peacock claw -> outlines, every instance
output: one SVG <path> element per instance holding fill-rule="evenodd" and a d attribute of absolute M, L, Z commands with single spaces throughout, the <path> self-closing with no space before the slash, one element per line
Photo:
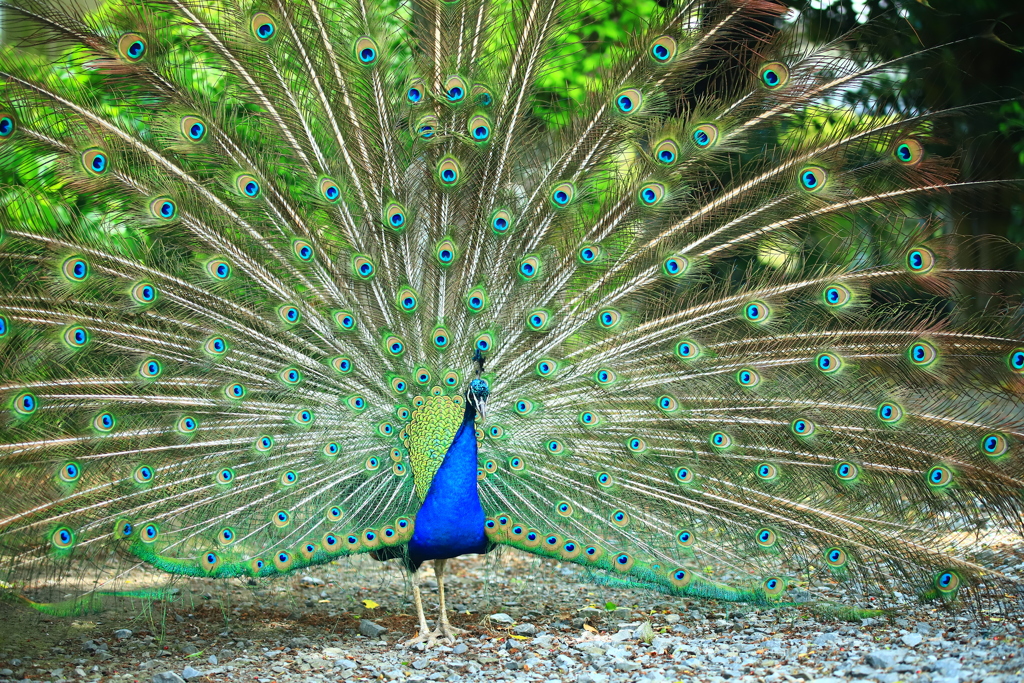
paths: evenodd
<path fill-rule="evenodd" d="M 426 649 L 430 649 L 434 647 L 438 639 L 446 639 L 451 643 L 455 642 L 454 637 L 449 634 L 443 633 L 441 627 L 432 631 L 421 631 L 419 635 L 409 640 L 404 643 L 405 647 L 410 647 L 424 642 Z"/>
<path fill-rule="evenodd" d="M 444 621 L 443 621 L 440 626 L 445 635 L 451 643 L 455 642 L 457 636 L 469 633 L 466 629 L 457 628 Z"/>

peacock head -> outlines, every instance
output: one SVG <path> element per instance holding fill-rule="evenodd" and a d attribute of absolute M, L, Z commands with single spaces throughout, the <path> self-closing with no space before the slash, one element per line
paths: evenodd
<path fill-rule="evenodd" d="M 466 396 L 467 405 L 472 406 L 481 419 L 484 419 L 486 415 L 486 404 L 489 393 L 489 386 L 486 380 L 478 378 L 471 380 Z"/>

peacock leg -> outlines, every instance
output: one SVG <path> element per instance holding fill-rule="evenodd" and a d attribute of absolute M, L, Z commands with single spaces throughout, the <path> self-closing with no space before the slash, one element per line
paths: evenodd
<path fill-rule="evenodd" d="M 446 559 L 439 559 L 434 561 L 434 568 L 438 584 L 440 613 L 438 621 L 438 627 L 443 634 L 450 642 L 454 643 L 457 635 L 463 634 L 467 632 L 466 630 L 457 628 L 451 625 L 448 620 L 445 599 L 443 577 L 446 564 Z"/>
<path fill-rule="evenodd" d="M 419 584 L 419 572 L 415 570 L 412 574 L 412 580 L 415 604 L 416 605 L 420 629 L 418 635 L 405 643 L 407 645 L 414 645 L 423 642 L 427 642 L 427 647 L 432 647 L 436 639 L 440 634 L 436 631 L 430 633 L 424 612 Z"/>

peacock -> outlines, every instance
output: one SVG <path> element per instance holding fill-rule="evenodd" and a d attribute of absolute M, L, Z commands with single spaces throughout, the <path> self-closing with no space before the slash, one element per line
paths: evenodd
<path fill-rule="evenodd" d="M 96 10 L 63 0 L 2 0 L 16 39 L 0 52 L 0 282 L 0 562 L 3 599 L 55 614 L 75 613 L 90 595 L 116 592 L 125 570 L 142 565 L 175 575 L 222 578 L 274 577 L 365 552 L 411 571 L 420 630 L 413 643 L 456 638 L 445 609 L 445 561 L 506 546 L 581 566 L 598 582 L 697 598 L 774 604 L 807 583 L 862 592 L 897 590 L 931 600 L 1020 609 L 1021 583 L 1007 572 L 1024 505 L 1024 326 L 1017 273 L 966 268 L 960 256 L 974 245 L 950 234 L 936 206 L 961 183 L 936 126 L 942 112 L 854 106 L 851 92 L 895 93 L 902 62 L 879 62 L 848 48 L 847 36 L 817 44 L 772 0 L 689 0 L 640 4 L 640 28 L 595 59 L 580 28 L 583 0 L 120 0 Z M 433 631 L 425 620 L 417 569 L 430 560 L 436 569 L 441 610 Z M 555 97 L 549 78 L 571 61 L 584 64 L 585 80 Z M 980 312 L 961 304 L 969 292 L 1002 282 Z M 46 600 L 39 591 L 58 582 L 79 587 L 70 600 Z"/>

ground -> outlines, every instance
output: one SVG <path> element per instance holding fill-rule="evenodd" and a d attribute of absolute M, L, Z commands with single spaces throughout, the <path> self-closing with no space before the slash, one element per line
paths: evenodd
<path fill-rule="evenodd" d="M 578 568 L 511 552 L 499 557 L 472 557 L 449 562 L 445 585 L 453 623 L 470 632 L 454 645 L 425 650 L 401 646 L 416 630 L 415 612 L 405 575 L 398 568 L 362 558 L 271 582 L 180 580 L 173 584 L 179 591 L 166 602 L 119 601 L 101 613 L 75 619 L 54 618 L 4 604 L 0 630 L 0 679 L 109 681 L 116 683 L 178 683 L 180 675 L 196 683 L 322 683 L 337 681 L 576 681 L 580 683 L 616 683 L 620 681 L 729 681 L 733 683 L 855 680 L 882 683 L 902 681 L 1013 683 L 1024 680 L 1024 644 L 1022 626 L 1004 619 L 994 607 L 977 611 L 955 610 L 896 595 L 897 610 L 887 617 L 853 622 L 836 621 L 806 604 L 777 608 L 671 598 L 648 592 L 606 588 L 587 583 Z M 436 607 L 436 584 L 429 569 L 424 598 L 431 617 Z M 158 576 L 138 570 L 126 588 L 154 584 Z"/>

